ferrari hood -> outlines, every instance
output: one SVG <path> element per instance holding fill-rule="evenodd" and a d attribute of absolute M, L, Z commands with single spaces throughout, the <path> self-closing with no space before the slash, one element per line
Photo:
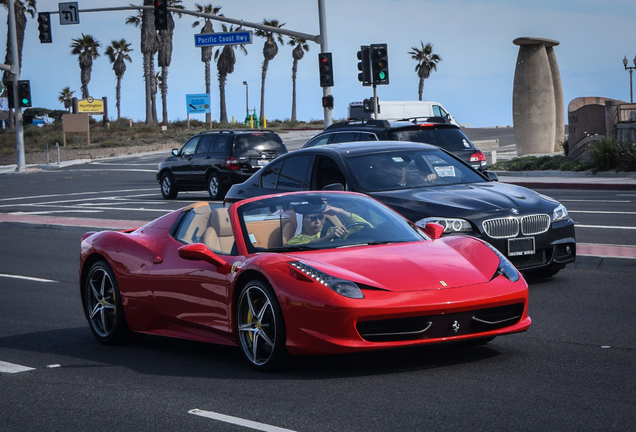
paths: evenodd
<path fill-rule="evenodd" d="M 468 237 L 451 237 L 435 240 L 400 244 L 374 245 L 349 248 L 346 253 L 333 253 L 333 250 L 310 251 L 287 255 L 291 258 L 300 261 L 332 276 L 350 280 L 360 284 L 395 292 L 403 292 L 436 289 L 453 288 L 488 282 L 495 273 L 499 264 L 499 258 L 483 243 Z"/>

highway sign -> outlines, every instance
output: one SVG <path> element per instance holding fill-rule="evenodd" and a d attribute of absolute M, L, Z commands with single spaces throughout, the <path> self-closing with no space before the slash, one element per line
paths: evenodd
<path fill-rule="evenodd" d="M 60 24 L 62 25 L 79 24 L 79 10 L 77 2 L 68 2 L 64 3 L 59 3 L 59 8 Z"/>
<path fill-rule="evenodd" d="M 252 31 L 243 31 L 239 32 L 217 33 L 199 34 L 195 34 L 195 47 L 243 44 L 252 44 L 253 42 Z"/>
<path fill-rule="evenodd" d="M 187 114 L 204 113 L 210 113 L 210 98 L 209 94 L 186 94 Z"/>

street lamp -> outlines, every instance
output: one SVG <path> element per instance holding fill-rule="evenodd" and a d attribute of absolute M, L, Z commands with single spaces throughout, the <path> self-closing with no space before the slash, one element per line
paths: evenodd
<path fill-rule="evenodd" d="M 633 62 L 635 66 L 626 66 L 628 65 L 628 61 L 626 57 L 626 55 L 622 61 L 625 68 L 625 70 L 629 70 L 630 76 L 630 103 L 633 103 L 633 91 L 632 78 L 633 70 L 636 69 L 636 55 L 635 57 L 633 61 Z"/>

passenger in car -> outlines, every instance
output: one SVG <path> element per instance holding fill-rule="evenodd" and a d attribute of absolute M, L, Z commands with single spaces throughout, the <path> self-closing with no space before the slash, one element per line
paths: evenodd
<path fill-rule="evenodd" d="M 338 239 L 342 239 L 366 226 L 371 226 L 368 222 L 361 217 L 351 212 L 325 204 L 315 204 L 308 203 L 294 206 L 295 212 L 303 215 L 302 222 L 302 229 L 300 233 L 292 238 L 287 242 L 288 246 L 320 242 L 326 242 Z M 336 226 L 329 228 L 325 236 L 321 238 L 321 234 L 324 224 L 324 220 L 327 215 L 332 216 L 340 216 L 350 224 L 359 224 L 349 230 L 344 226 Z"/>

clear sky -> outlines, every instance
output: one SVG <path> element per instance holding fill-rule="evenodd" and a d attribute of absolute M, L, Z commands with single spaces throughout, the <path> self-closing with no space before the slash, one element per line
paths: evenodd
<path fill-rule="evenodd" d="M 512 125 L 512 87 L 518 48 L 511 42 L 518 37 L 537 37 L 558 40 L 560 44 L 555 50 L 562 78 L 565 104 L 580 96 L 599 96 L 629 101 L 629 73 L 623 69 L 622 60 L 626 55 L 632 67 L 636 53 L 636 0 L 326 0 L 327 27 L 329 50 L 333 53 L 335 86 L 331 89 L 335 99 L 334 120 L 346 117 L 348 103 L 372 96 L 372 87 L 363 87 L 357 80 L 357 52 L 362 44 L 388 43 L 390 85 L 377 87 L 380 100 L 417 100 L 418 79 L 414 70 L 416 63 L 408 54 L 411 48 L 430 42 L 442 60 L 425 84 L 424 99 L 440 101 L 460 123 L 480 127 Z M 34 106 L 63 110 L 57 98 L 66 85 L 81 96 L 80 72 L 77 56 L 70 55 L 72 39 L 88 33 L 101 42 L 100 54 L 112 40 L 124 38 L 135 48 L 122 82 L 122 115 L 136 121 L 145 119 L 144 91 L 139 29 L 124 23 L 134 11 L 80 13 L 80 24 L 60 26 L 58 15 L 52 15 L 53 44 L 40 44 L 36 20 L 29 19 L 26 30 L 21 79 L 30 79 Z M 185 94 L 204 93 L 204 65 L 200 59 L 200 49 L 194 46 L 194 35 L 201 27 L 192 28 L 195 17 L 185 15 L 176 21 L 173 55 L 168 77 L 168 112 L 171 121 L 186 118 Z M 275 19 L 286 24 L 284 28 L 310 34 L 319 34 L 318 0 L 219 0 L 211 4 L 222 6 L 221 12 L 227 17 L 252 22 Z M 249 107 L 259 109 L 263 39 L 255 37 L 246 57 L 238 51 L 235 72 L 228 76 L 226 91 L 228 115 L 242 121 L 245 115 L 245 88 L 243 81 L 249 82 Z M 268 120 L 291 118 L 291 87 L 292 47 L 285 45 L 270 63 L 265 86 L 265 114 Z M 317 56 L 321 47 L 310 41 L 310 50 L 298 64 L 297 113 L 299 120 L 323 119 Z M 94 98 L 108 97 L 110 118 L 116 117 L 115 96 L 115 76 L 108 58 L 102 55 L 94 61 L 89 90 Z M 78 0 L 80 10 L 143 3 L 129 0 Z M 219 119 L 219 94 L 216 64 L 212 64 L 212 117 Z M 0 47 L 6 47 L 6 7 L 0 10 Z M 38 12 L 58 11 L 58 1 L 37 0 Z M 194 11 L 195 0 L 183 0 L 185 8 Z M 215 32 L 222 32 L 221 23 L 214 22 Z M 160 97 L 156 104 L 161 119 Z M 204 114 L 190 117 L 204 120 Z"/>

